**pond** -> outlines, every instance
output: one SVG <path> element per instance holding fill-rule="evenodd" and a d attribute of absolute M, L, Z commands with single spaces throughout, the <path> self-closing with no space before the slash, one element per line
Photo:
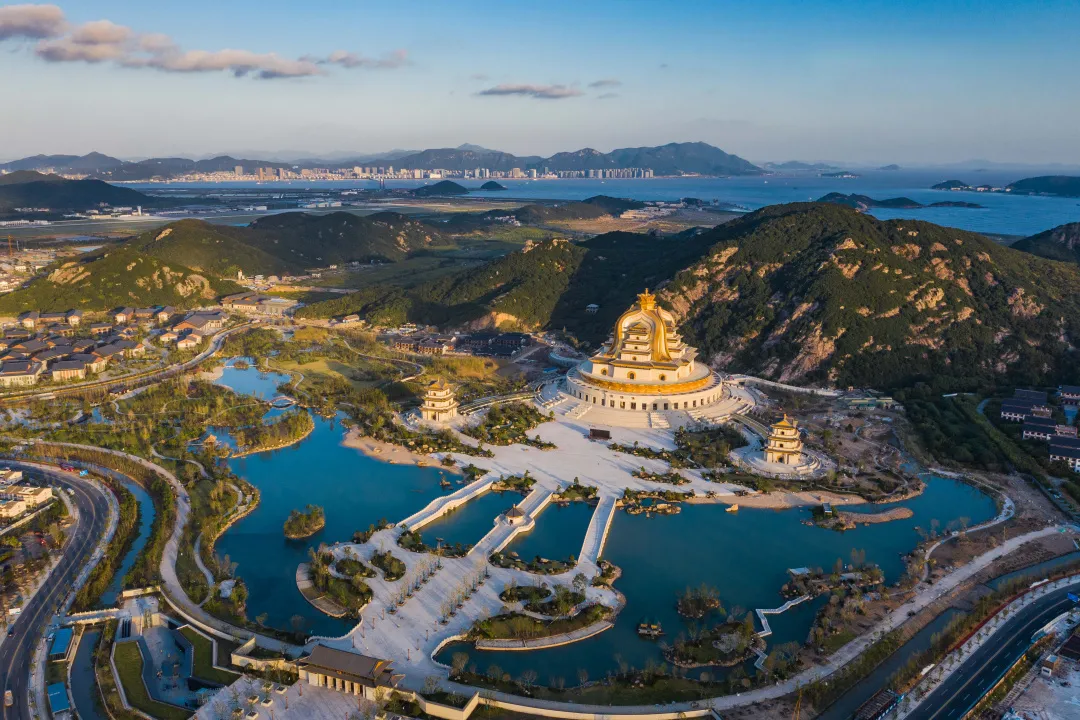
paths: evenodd
<path fill-rule="evenodd" d="M 273 372 L 261 372 L 254 369 L 254 361 L 250 358 L 231 359 L 220 371 L 221 377 L 213 381 L 217 384 L 232 388 L 236 393 L 251 395 L 264 400 L 269 400 L 281 394 L 277 389 L 280 384 L 289 382 L 291 378 L 288 374 Z M 234 366 L 238 359 L 248 363 L 251 367 L 242 369 Z"/>
<path fill-rule="evenodd" d="M 110 607 L 114 605 L 122 588 L 125 575 L 130 571 L 150 535 L 153 522 L 156 514 L 152 498 L 142 486 L 130 481 L 123 481 L 124 487 L 133 494 L 138 504 L 140 516 L 138 534 L 135 540 L 123 559 L 110 584 L 100 598 L 99 607 Z"/>
<path fill-rule="evenodd" d="M 486 492 L 468 501 L 460 507 L 422 527 L 420 533 L 426 545 L 433 547 L 438 545 L 475 544 L 493 529 L 496 518 L 522 499 L 520 494 L 512 492 Z"/>
<path fill-rule="evenodd" d="M 670 516 L 616 515 L 603 556 L 622 568 L 623 574 L 615 586 L 625 594 L 627 603 L 614 628 L 586 641 L 548 650 L 524 652 L 484 652 L 456 644 L 443 649 L 437 659 L 448 664 L 453 653 L 464 650 L 482 670 L 494 662 L 516 678 L 525 669 L 536 669 L 541 680 L 562 676 L 568 685 L 577 684 L 578 669 L 585 669 L 593 679 L 618 669 L 620 662 L 638 668 L 663 659 L 657 643 L 637 637 L 636 624 L 647 619 L 661 624 L 669 643 L 687 628 L 674 607 L 679 593 L 704 583 L 717 588 L 726 608 L 772 608 L 784 604 L 779 591 L 788 578 L 787 568 L 810 567 L 831 568 L 837 559 L 848 563 L 852 549 L 865 549 L 867 559 L 880 565 L 889 584 L 899 579 L 904 571 L 903 557 L 919 540 L 915 527 L 929 528 L 931 519 L 937 519 L 943 528 L 959 516 L 969 517 L 971 526 L 995 516 L 994 500 L 970 486 L 948 479 L 931 477 L 923 494 L 900 504 L 912 509 L 914 517 L 838 532 L 801 524 L 811 516 L 808 509 L 770 510 L 743 509 L 733 514 L 716 505 L 684 505 L 680 514 Z M 793 641 L 804 642 L 821 601 L 800 604 L 784 614 L 770 616 L 770 646 Z"/>
<path fill-rule="evenodd" d="M 582 502 L 574 502 L 563 505 L 551 504 L 544 508 L 536 519 L 536 525 L 532 531 L 518 535 L 505 550 L 517 552 L 522 559 L 528 561 L 538 556 L 548 559 L 565 560 L 572 556 L 576 557 L 581 549 L 588 526 L 594 511 L 594 507 Z"/>
<path fill-rule="evenodd" d="M 269 625 L 283 630 L 294 629 L 291 620 L 296 614 L 304 619 L 304 629 L 318 634 L 339 634 L 351 629 L 353 623 L 324 616 L 304 599 L 295 586 L 296 565 L 307 560 L 308 549 L 324 542 L 348 541 L 354 533 L 384 518 L 394 523 L 419 510 L 440 495 L 440 469 L 391 464 L 368 457 L 341 444 L 343 428 L 338 422 L 314 416 L 315 429 L 307 439 L 289 448 L 231 460 L 230 469 L 259 488 L 261 499 L 259 506 L 225 533 L 217 543 L 216 552 L 238 564 L 237 572 L 249 589 L 248 616 L 254 618 L 266 612 Z M 293 542 L 284 537 L 283 524 L 292 509 L 301 509 L 309 503 L 324 507 L 327 527 L 310 538 Z"/>

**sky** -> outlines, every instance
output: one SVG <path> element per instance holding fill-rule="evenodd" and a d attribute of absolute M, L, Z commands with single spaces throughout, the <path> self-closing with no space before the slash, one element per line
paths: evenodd
<path fill-rule="evenodd" d="M 979 2 L 780 2 L 590 0 L 529 2 L 291 0 L 77 0 L 52 5 L 0 3 L 0 159 L 37 154 L 102 152 L 120 157 L 238 155 L 303 157 L 477 144 L 522 155 L 702 140 L 755 162 L 801 159 L 860 163 L 939 164 L 973 159 L 1030 164 L 1080 164 L 1080 42 L 1080 2 L 983 0 Z"/>

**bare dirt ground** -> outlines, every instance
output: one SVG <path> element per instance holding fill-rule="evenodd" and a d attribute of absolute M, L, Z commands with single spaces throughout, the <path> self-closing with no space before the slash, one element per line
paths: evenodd
<path fill-rule="evenodd" d="M 965 564 L 972 558 L 998 546 L 1005 540 L 1064 521 L 1063 517 L 1037 488 L 1017 476 L 971 473 L 979 480 L 1000 488 L 1014 501 L 1016 515 L 1006 522 L 986 529 L 973 531 L 939 546 L 930 557 L 934 564 L 932 577 L 939 577 L 950 568 Z M 1012 558 L 1002 559 L 1000 567 L 994 567 L 998 575 L 1077 550 L 1069 538 L 1062 536 L 1050 536 L 1032 544 L 1025 555 L 1014 553 Z"/>
<path fill-rule="evenodd" d="M 1080 716 L 1080 664 L 1066 660 L 1066 666 L 1055 673 L 1055 677 L 1051 678 L 1036 676 L 1032 683 L 1013 704 L 1012 708 L 1015 713 L 1026 720 L 1070 720 Z"/>

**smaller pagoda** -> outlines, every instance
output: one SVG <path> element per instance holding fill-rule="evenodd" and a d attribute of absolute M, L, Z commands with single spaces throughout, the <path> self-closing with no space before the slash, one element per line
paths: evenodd
<path fill-rule="evenodd" d="M 765 458 L 768 463 L 773 463 L 789 465 L 799 465 L 802 461 L 802 449 L 803 445 L 796 422 L 785 414 L 782 419 L 771 425 L 770 431 L 765 452 Z"/>
<path fill-rule="evenodd" d="M 458 403 L 455 397 L 453 388 L 442 379 L 438 378 L 427 385 L 423 402 L 420 409 L 422 418 L 426 421 L 441 423 L 446 423 L 458 416 Z"/>

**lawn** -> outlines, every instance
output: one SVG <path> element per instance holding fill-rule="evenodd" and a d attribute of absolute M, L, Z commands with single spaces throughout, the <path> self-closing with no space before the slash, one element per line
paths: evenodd
<path fill-rule="evenodd" d="M 822 643 L 822 647 L 827 655 L 831 655 L 856 637 L 856 633 L 850 630 L 844 630 L 826 638 Z"/>
<path fill-rule="evenodd" d="M 239 677 L 237 674 L 222 670 L 213 666 L 213 645 L 210 640 L 189 627 L 184 627 L 179 630 L 192 644 L 194 649 L 193 675 L 198 678 L 223 685 L 229 685 Z"/>
<path fill-rule="evenodd" d="M 139 646 L 136 642 L 124 642 L 115 644 L 114 659 L 117 672 L 129 705 L 153 717 L 163 720 L 186 720 L 192 714 L 181 707 L 159 702 L 150 697 L 142 678 L 143 660 Z"/>

